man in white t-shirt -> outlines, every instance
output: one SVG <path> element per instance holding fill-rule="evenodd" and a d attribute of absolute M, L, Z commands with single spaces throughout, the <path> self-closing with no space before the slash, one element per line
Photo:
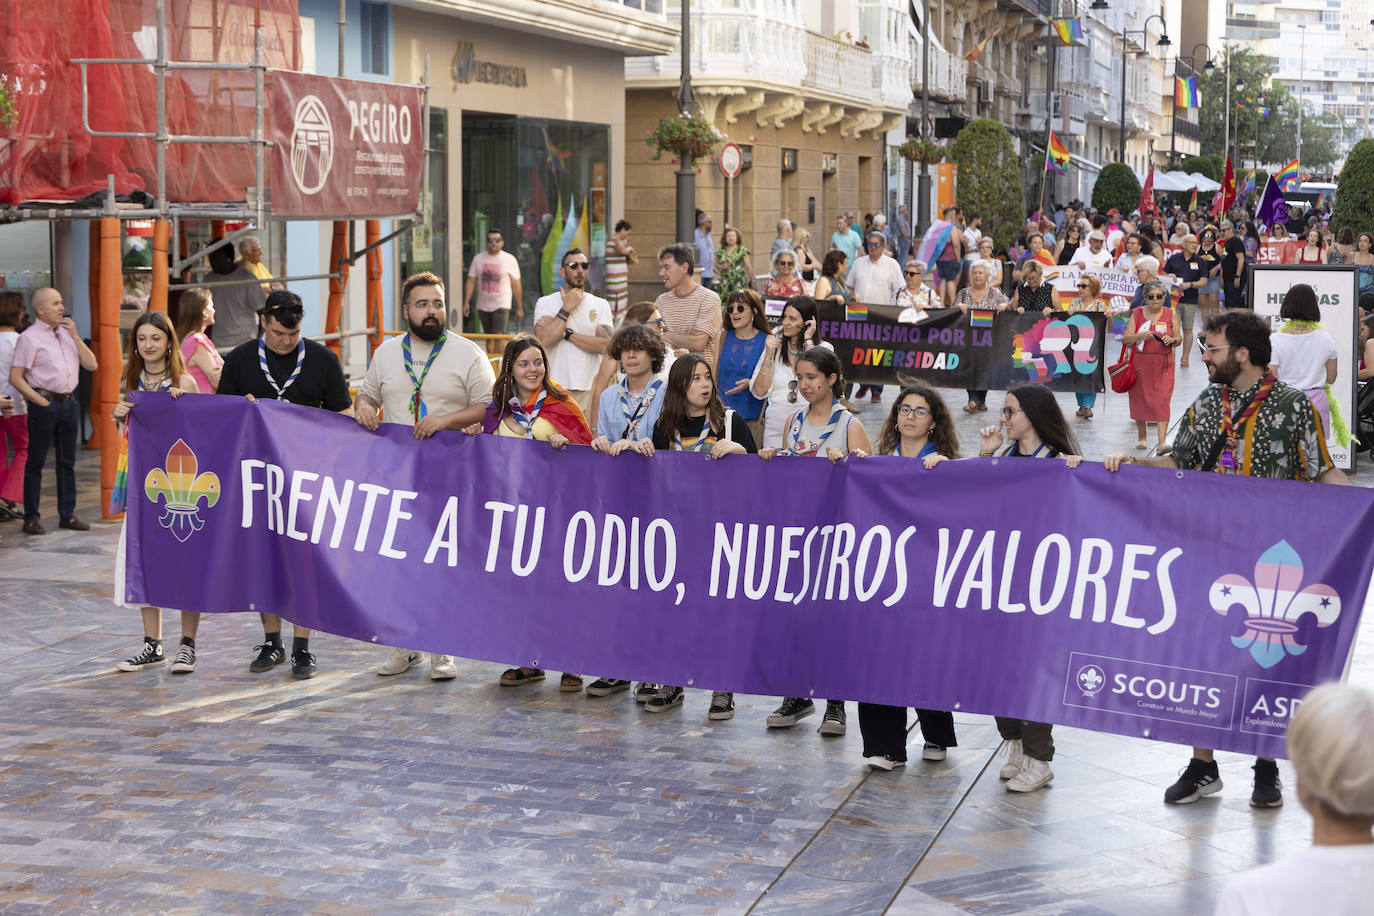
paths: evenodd
<path fill-rule="evenodd" d="M 579 248 L 572 248 L 564 255 L 560 269 L 564 284 L 561 290 L 536 300 L 534 334 L 548 353 L 548 374 L 552 380 L 567 390 L 585 414 L 590 412 L 592 391 L 597 371 L 613 331 L 611 307 L 607 301 L 588 292 L 586 283 L 591 259 Z"/>
<path fill-rule="evenodd" d="M 903 271 L 896 260 L 887 254 L 884 234 L 878 231 L 871 231 L 866 240 L 867 256 L 855 259 L 847 275 L 847 283 L 853 291 L 856 301 L 861 303 L 890 304 L 896 292 L 905 286 Z M 879 385 L 860 385 L 854 397 L 860 398 L 867 392 L 872 402 L 880 402 L 883 387 Z"/>
<path fill-rule="evenodd" d="M 475 256 L 470 264 L 464 292 L 463 317 L 470 317 L 474 288 L 477 288 L 477 307 L 485 334 L 507 334 L 509 314 L 513 307 L 517 325 L 524 319 L 523 298 L 519 265 L 515 257 L 503 250 L 504 240 L 500 230 L 493 228 L 488 231 L 486 239 L 487 250 Z"/>
<path fill-rule="evenodd" d="M 1069 263 L 1070 267 L 1076 265 L 1085 268 L 1105 268 L 1110 266 L 1112 259 L 1111 253 L 1106 247 L 1106 237 L 1101 229 L 1093 229 L 1088 236 L 1088 248 L 1079 247 L 1075 252 Z"/>
<path fill-rule="evenodd" d="M 401 337 L 390 337 L 377 348 L 354 402 L 355 418 L 362 427 L 375 432 L 382 422 L 413 426 L 415 439 L 427 439 L 440 429 L 459 430 L 483 419 L 496 379 L 486 353 L 472 341 L 445 330 L 447 310 L 441 278 L 427 271 L 405 279 L 402 289 L 402 310 L 410 331 Z M 424 658 L 421 652 L 396 647 L 377 670 L 378 675 L 398 675 L 420 664 Z M 435 680 L 453 679 L 458 671 L 451 655 L 430 653 L 430 677 Z"/>

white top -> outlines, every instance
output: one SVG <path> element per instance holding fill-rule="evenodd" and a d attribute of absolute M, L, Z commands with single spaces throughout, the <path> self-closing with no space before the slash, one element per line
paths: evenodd
<path fill-rule="evenodd" d="M 1238 874 L 1227 883 L 1218 900 L 1214 916 L 1289 916 L 1300 913 L 1327 916 L 1361 916 L 1370 912 L 1370 880 L 1374 873 L 1374 843 L 1345 846 L 1314 846 L 1289 856 L 1282 860 Z"/>
<path fill-rule="evenodd" d="M 27 407 L 26 402 L 22 395 L 10 385 L 9 377 L 13 362 L 14 351 L 20 335 L 17 331 L 0 332 L 0 395 L 7 395 L 12 398 L 14 415 L 19 416 L 26 415 Z M 6 447 L 0 442 L 0 450 Z"/>
<path fill-rule="evenodd" d="M 425 375 L 424 368 L 434 346 L 411 335 L 412 367 L 417 378 L 423 377 L 421 398 L 426 414 L 441 414 L 463 409 L 477 403 L 490 404 L 495 375 L 486 353 L 472 341 L 449 331 L 445 344 Z M 415 421 L 409 406 L 414 387 L 405 369 L 401 337 L 390 337 L 377 348 L 358 392 L 382 406 L 384 422 L 414 426 Z"/>
<path fill-rule="evenodd" d="M 984 234 L 980 229 L 971 227 L 964 230 L 966 248 L 965 261 L 972 262 L 978 260 L 981 256 L 978 250 L 978 246 Z"/>
<path fill-rule="evenodd" d="M 1071 265 L 1081 265 L 1088 268 L 1106 268 L 1112 263 L 1112 256 L 1109 249 L 1104 245 L 1095 255 L 1087 245 L 1082 245 L 1074 253 L 1069 263 Z"/>
<path fill-rule="evenodd" d="M 520 280 L 520 271 L 517 259 L 508 252 L 502 251 L 493 256 L 484 251 L 473 257 L 467 276 L 479 278 L 474 292 L 478 311 L 487 312 L 511 308 L 513 291 L 511 279 Z"/>
<path fill-rule="evenodd" d="M 1271 335 L 1271 364 L 1277 366 L 1277 378 L 1288 385 L 1304 390 L 1323 387 L 1326 383 L 1326 362 L 1338 356 L 1334 341 L 1328 333 L 1322 330 L 1314 330 L 1305 334 L 1275 333 Z"/>
<path fill-rule="evenodd" d="M 847 274 L 847 282 L 853 291 L 856 301 L 862 303 L 886 304 L 891 302 L 895 292 L 905 286 L 905 280 L 902 269 L 892 257 L 883 255 L 876 264 L 867 256 L 856 259 Z"/>
<path fill-rule="evenodd" d="M 796 375 L 793 368 L 797 358 L 792 359 L 792 365 L 785 364 L 781 358 L 783 344 L 774 355 L 774 364 L 771 387 L 767 395 L 763 441 L 757 444 L 759 448 L 782 448 L 782 438 L 786 422 L 797 409 L 806 406 L 798 394 L 795 400 L 789 400 L 789 393 L 795 390 Z M 766 348 L 759 358 L 750 378 L 751 390 L 764 365 L 767 354 Z M 829 342 L 823 341 L 818 345 L 834 350 Z"/>
<path fill-rule="evenodd" d="M 593 387 L 602 356 L 584 351 L 569 340 L 559 340 L 548 351 L 549 364 L 548 371 L 550 378 L 569 391 L 587 391 Z M 565 326 L 574 333 L 595 337 L 597 327 L 606 327 L 608 338 L 613 330 L 611 307 L 605 299 L 587 293 L 570 314 Z M 556 292 L 536 300 L 534 317 L 536 324 L 541 317 L 554 317 L 563 306 L 562 293 Z"/>

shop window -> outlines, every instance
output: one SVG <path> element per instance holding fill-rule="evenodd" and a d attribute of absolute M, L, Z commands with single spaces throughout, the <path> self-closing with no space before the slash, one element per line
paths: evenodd
<path fill-rule="evenodd" d="M 383 75 L 389 74 L 389 50 L 390 44 L 389 9 L 387 4 L 363 1 L 360 5 L 362 48 L 362 69 L 364 73 Z"/>

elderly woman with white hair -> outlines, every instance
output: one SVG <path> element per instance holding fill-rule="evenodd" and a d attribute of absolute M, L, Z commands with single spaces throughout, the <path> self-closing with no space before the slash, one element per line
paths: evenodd
<path fill-rule="evenodd" d="M 1139 285 L 1132 296 L 1131 308 L 1140 308 L 1144 306 L 1143 292 L 1146 284 L 1153 280 L 1157 279 L 1160 263 L 1158 259 L 1151 255 L 1143 255 L 1136 259 L 1134 270 Z"/>
<path fill-rule="evenodd" d="M 954 306 L 965 312 L 971 309 L 982 311 L 1001 311 L 1008 307 L 1008 302 L 1001 290 L 989 284 L 990 266 L 987 261 L 977 260 L 971 266 L 969 272 L 969 285 L 959 290 L 955 297 Z M 967 414 L 986 410 L 986 390 L 967 390 L 968 402 L 963 409 Z M 1027 261 L 1026 266 L 1036 262 Z"/>
<path fill-rule="evenodd" d="M 894 293 L 891 304 L 903 308 L 897 320 L 904 323 L 915 323 L 923 320 L 928 310 L 942 307 L 940 299 L 934 290 L 924 284 L 923 279 L 927 271 L 927 265 L 919 260 L 913 259 L 908 262 L 903 270 L 905 285 Z"/>
<path fill-rule="evenodd" d="M 1370 882 L 1374 872 L 1374 707 L 1374 693 L 1348 684 L 1331 683 L 1315 688 L 1304 697 L 1287 731 L 1288 751 L 1296 774 L 1298 800 L 1313 820 L 1313 846 L 1281 860 L 1237 875 L 1226 885 L 1217 903 L 1216 916 L 1256 916 L 1302 912 L 1334 916 L 1370 913 Z"/>

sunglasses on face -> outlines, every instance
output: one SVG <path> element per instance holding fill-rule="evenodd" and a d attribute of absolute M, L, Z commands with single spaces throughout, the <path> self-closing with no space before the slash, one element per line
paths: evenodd
<path fill-rule="evenodd" d="M 917 277 L 921 276 L 920 271 L 906 271 L 904 276 L 911 277 Z"/>
<path fill-rule="evenodd" d="M 791 260 L 780 260 L 777 262 L 777 266 L 782 267 L 789 267 L 793 266 L 795 262 Z"/>
<path fill-rule="evenodd" d="M 1148 294 L 1144 297 L 1148 300 L 1162 300 L 1166 298 L 1166 296 L 1162 294 Z"/>
<path fill-rule="evenodd" d="M 666 319 L 659 317 L 646 322 L 647 325 L 653 326 L 661 330 L 666 328 Z"/>
<path fill-rule="evenodd" d="M 729 306 L 728 311 L 731 314 L 743 314 L 748 312 L 752 309 L 748 305 L 739 303 Z"/>
<path fill-rule="evenodd" d="M 1076 288 L 1083 289 L 1088 289 L 1089 285 L 1085 283 L 1079 283 Z"/>
<path fill-rule="evenodd" d="M 564 265 L 566 270 L 588 270 L 590 265 L 589 262 L 570 262 Z"/>

